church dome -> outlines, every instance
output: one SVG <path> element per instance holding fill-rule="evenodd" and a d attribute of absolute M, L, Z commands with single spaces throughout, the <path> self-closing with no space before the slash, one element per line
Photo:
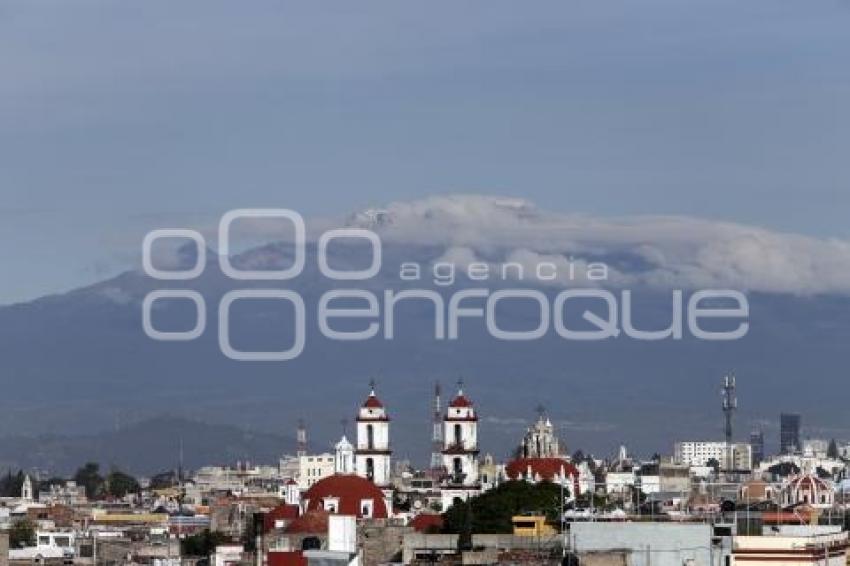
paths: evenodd
<path fill-rule="evenodd" d="M 309 488 L 304 496 L 306 502 L 307 511 L 313 511 L 328 510 L 329 506 L 333 508 L 335 513 L 346 515 L 354 515 L 358 517 L 387 518 L 389 514 L 384 498 L 383 492 L 372 482 L 359 476 L 351 474 L 335 474 L 319 481 Z M 369 508 L 369 513 L 363 512 Z"/>
<path fill-rule="evenodd" d="M 465 408 L 472 407 L 472 403 L 463 393 L 459 393 L 452 401 L 449 406 L 453 408 Z"/>
<path fill-rule="evenodd" d="M 377 398 L 374 391 L 372 391 L 366 400 L 363 405 L 364 408 L 371 408 L 375 409 L 384 407 L 383 403 Z"/>

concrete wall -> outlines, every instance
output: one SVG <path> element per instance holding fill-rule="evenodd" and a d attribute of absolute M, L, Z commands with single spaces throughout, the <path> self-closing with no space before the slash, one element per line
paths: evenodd
<path fill-rule="evenodd" d="M 617 551 L 629 553 L 629 566 L 680 566 L 686 561 L 693 561 L 694 566 L 717 566 L 721 564 L 719 556 L 711 556 L 711 526 L 700 524 L 642 523 L 571 523 L 570 528 L 570 537 L 578 554 L 605 551 Z"/>
<path fill-rule="evenodd" d="M 537 537 L 523 536 L 517 536 L 510 534 L 473 534 L 473 547 L 493 548 L 505 550 L 520 549 L 527 549 L 534 550 L 554 548 L 561 548 L 562 544 L 562 536 L 558 534 L 549 535 Z"/>
<path fill-rule="evenodd" d="M 412 527 L 388 525 L 368 525 L 361 528 L 359 539 L 361 547 L 363 564 L 367 566 L 391 562 L 395 562 L 402 556 L 403 544 L 409 534 L 414 532 Z"/>
<path fill-rule="evenodd" d="M 7 533 L 0 533 L 0 566 L 8 566 L 8 561 L 9 551 L 8 542 L 9 542 Z"/>
<path fill-rule="evenodd" d="M 437 552 L 453 553 L 458 549 L 458 534 L 425 534 L 412 532 L 404 535 L 402 562 L 407 565 L 413 560 L 415 551 L 431 550 Z"/>

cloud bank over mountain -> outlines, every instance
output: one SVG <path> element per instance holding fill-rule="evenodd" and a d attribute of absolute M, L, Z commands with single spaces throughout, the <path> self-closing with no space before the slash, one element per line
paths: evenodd
<path fill-rule="evenodd" d="M 617 256 L 630 259 L 631 269 L 613 268 L 609 280 L 614 286 L 645 285 L 657 288 L 729 288 L 751 291 L 804 295 L 850 293 L 850 242 L 837 239 L 822 239 L 739 224 L 682 216 L 644 216 L 607 218 L 546 211 L 523 199 L 473 195 L 435 196 L 410 202 L 394 202 L 382 209 L 374 209 L 352 215 L 348 223 L 377 230 L 385 242 L 443 245 L 448 248 L 443 260 L 463 265 L 478 261 L 497 250 L 508 250 L 505 259 L 527 265 L 542 261 L 557 263 L 576 262 L 580 271 L 588 260 Z"/>

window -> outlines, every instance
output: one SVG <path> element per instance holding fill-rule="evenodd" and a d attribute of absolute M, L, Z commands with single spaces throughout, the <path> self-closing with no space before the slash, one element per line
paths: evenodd
<path fill-rule="evenodd" d="M 368 426 L 367 424 L 367 448 L 369 449 L 373 449 L 374 447 L 374 432 L 373 425 L 369 424 Z"/>
<path fill-rule="evenodd" d="M 364 518 L 371 518 L 373 515 L 373 502 L 371 499 L 361 500 L 360 510 L 361 508 L 361 516 Z"/>
<path fill-rule="evenodd" d="M 370 480 L 374 480 L 374 462 L 372 458 L 367 458 L 366 461 L 366 474 L 368 479 Z"/>
<path fill-rule="evenodd" d="M 454 427 L 454 443 L 458 445 L 462 444 L 462 428 L 460 424 L 455 424 Z"/>

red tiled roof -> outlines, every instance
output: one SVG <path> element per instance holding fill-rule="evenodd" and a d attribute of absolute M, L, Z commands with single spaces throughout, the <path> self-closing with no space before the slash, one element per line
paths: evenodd
<path fill-rule="evenodd" d="M 327 533 L 328 527 L 328 519 L 329 513 L 320 509 L 309 510 L 303 515 L 292 521 L 286 528 L 284 532 L 291 534 L 322 534 Z"/>
<path fill-rule="evenodd" d="M 364 403 L 362 407 L 369 408 L 383 408 L 384 406 L 380 400 L 372 393 L 367 399 Z"/>
<path fill-rule="evenodd" d="M 283 504 L 276 507 L 264 516 L 264 530 L 267 532 L 275 528 L 275 523 L 280 520 L 291 521 L 298 518 L 300 511 L 299 507 L 296 505 Z"/>
<path fill-rule="evenodd" d="M 442 528 L 443 520 L 441 515 L 428 513 L 421 513 L 409 522 L 409 526 L 413 527 L 415 531 L 423 533 L 430 532 Z"/>
<path fill-rule="evenodd" d="M 267 566 L 307 566 L 308 562 L 304 556 L 302 551 L 271 551 L 267 553 Z"/>
<path fill-rule="evenodd" d="M 316 510 L 323 509 L 323 499 L 332 497 L 339 499 L 337 513 L 345 515 L 362 516 L 361 501 L 366 500 L 372 500 L 372 518 L 388 518 L 388 512 L 384 499 L 384 493 L 372 482 L 359 476 L 351 474 L 335 474 L 319 481 L 309 488 L 304 497 L 308 501 L 307 510 Z"/>

